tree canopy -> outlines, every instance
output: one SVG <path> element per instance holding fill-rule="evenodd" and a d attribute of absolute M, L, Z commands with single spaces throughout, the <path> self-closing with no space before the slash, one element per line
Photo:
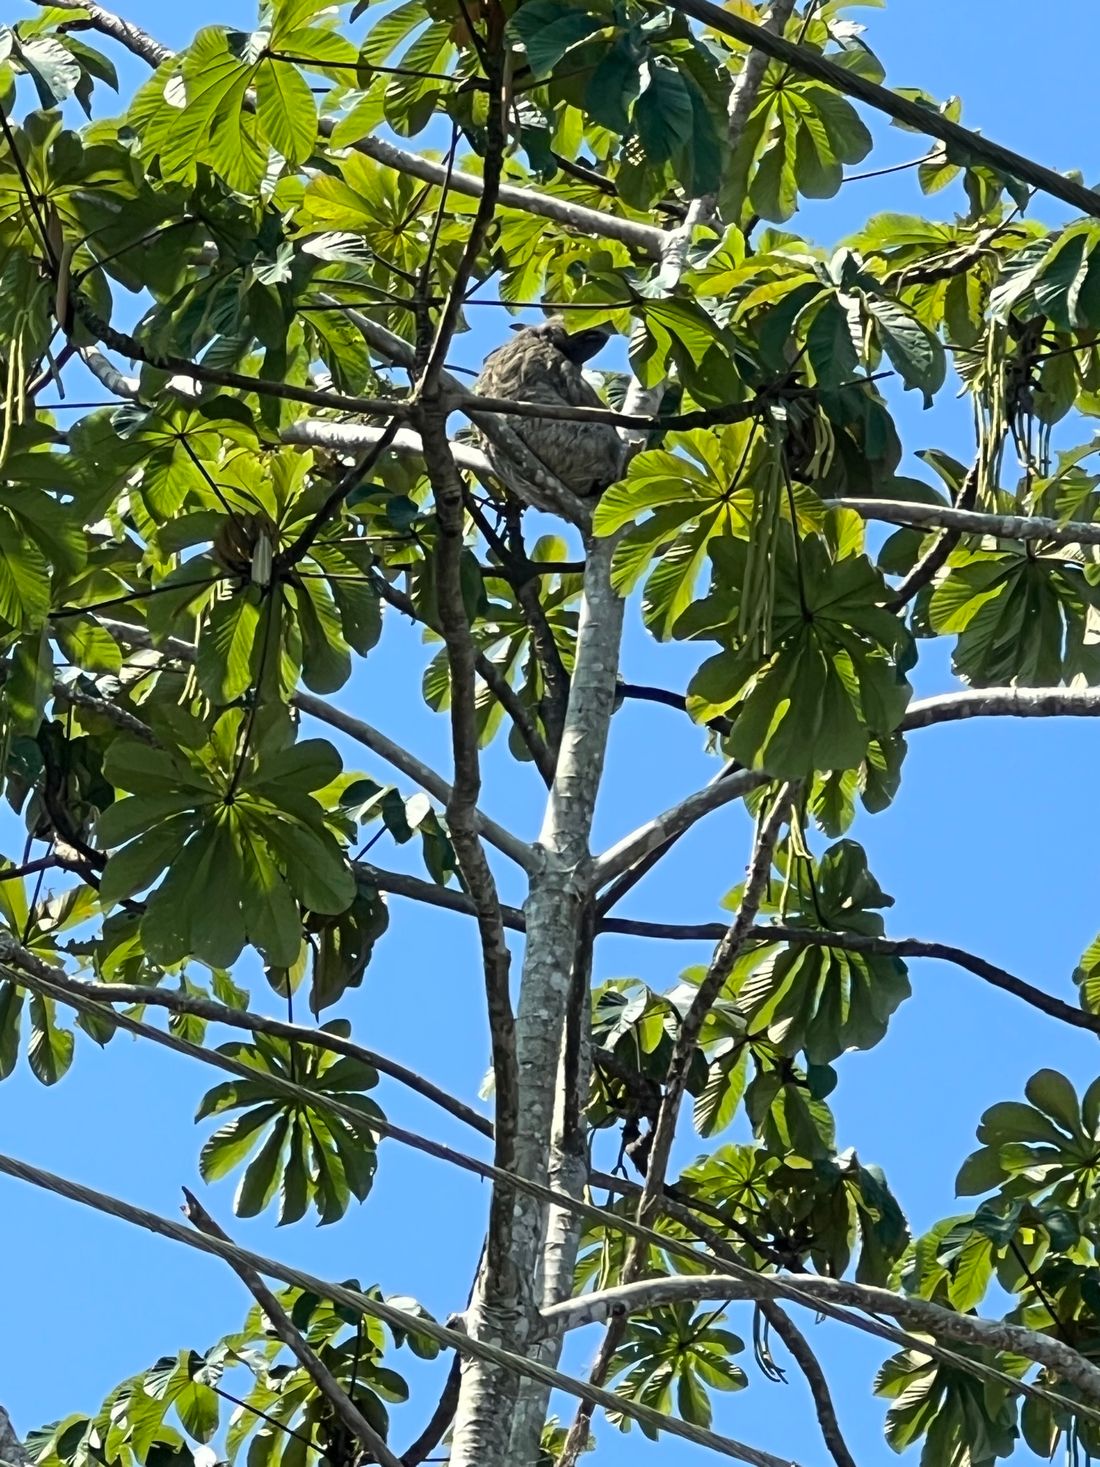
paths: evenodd
<path fill-rule="evenodd" d="M 824 1454 L 853 1467 L 827 1374 L 798 1317 L 824 1316 L 879 1340 L 886 1442 L 931 1466 L 985 1467 L 1020 1450 L 1100 1455 L 1099 1078 L 1081 1092 L 1044 1055 L 1025 1090 L 986 1109 L 935 1227 L 915 1237 L 889 1178 L 838 1133 L 829 1101 L 843 1057 L 884 1040 L 918 959 L 941 958 L 1069 1027 L 1100 1034 L 1100 938 L 1060 997 L 957 946 L 887 933 L 887 895 L 851 827 L 894 801 L 911 740 L 954 719 L 1100 715 L 1100 300 L 1100 193 L 963 127 L 960 102 L 895 89 L 841 0 L 396 0 L 264 0 L 254 31 L 206 25 L 180 53 L 99 4 L 40 0 L 35 17 L 0 27 L 0 361 L 0 774 L 9 811 L 0 881 L 0 1080 L 24 1063 L 48 1087 L 125 1032 L 215 1072 L 197 1110 L 202 1180 L 236 1179 L 235 1217 L 347 1225 L 396 1147 L 486 1181 L 485 1245 L 469 1295 L 446 1320 L 364 1278 L 334 1282 L 241 1247 L 191 1191 L 180 1223 L 4 1154 L 2 1174 L 223 1258 L 255 1301 L 239 1329 L 134 1368 L 107 1400 L 18 1438 L 0 1409 L 0 1459 L 46 1467 L 413 1466 L 568 1467 L 618 1427 L 763 1467 L 789 1463 L 783 1440 L 740 1441 L 721 1398 L 779 1373 L 778 1345 L 808 1381 Z M 366 1045 L 355 1002 L 391 924 L 416 920 L 417 903 L 476 930 L 491 1064 L 481 1096 L 460 1096 Z M 602 407 L 480 394 L 452 368 L 453 346 L 484 304 L 607 331 L 623 365 L 589 373 Z M 592 836 L 611 723 L 625 700 L 671 705 L 714 756 L 712 781 L 659 812 L 638 792 L 634 829 L 601 851 Z M 833 250 L 811 237 L 812 211 L 873 155 L 872 112 L 922 138 L 917 173 L 930 215 L 876 215 Z M 360 697 L 362 663 L 402 625 L 423 634 L 422 701 L 449 726 L 450 767 L 432 768 L 386 730 L 386 697 Z M 725 915 L 694 926 L 659 921 L 661 860 L 701 820 L 737 802 L 753 831 L 707 895 Z M 599 495 L 578 496 L 538 456 L 538 425 L 616 430 L 620 472 Z M 970 457 L 924 449 L 924 479 L 906 472 L 896 403 L 908 391 L 935 415 L 961 387 L 973 420 Z M 617 931 L 657 944 L 705 940 L 712 955 L 665 990 L 607 972 L 599 938 Z M 546 794 L 534 840 L 483 810 L 483 757 L 491 745 Z M 629 683 L 620 651 L 630 605 L 653 641 L 692 657 L 685 689 Z M 410 1090 L 471 1133 L 461 1150 L 395 1122 L 387 1099 Z M 441 1361 L 414 1441 L 395 1441 L 388 1408 L 409 1399 L 410 1361 Z M 956 686 L 917 700 L 913 670 L 945 640 Z M 583 1326 L 598 1340 L 587 1376 L 564 1369 L 563 1345 Z M 148 67 L 143 85 L 116 104 L 118 47 Z M 642 880 L 656 893 L 650 920 L 615 913 Z M 1035 206 L 1051 196 L 1077 213 L 1053 228 Z M 950 220 L 929 217 L 949 185 L 964 202 Z"/>

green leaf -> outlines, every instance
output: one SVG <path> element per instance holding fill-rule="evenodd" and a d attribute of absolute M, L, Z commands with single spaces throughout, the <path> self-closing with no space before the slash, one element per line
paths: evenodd
<path fill-rule="evenodd" d="M 0 1080 L 8 1078 L 14 1070 L 18 1058 L 21 1014 L 24 1001 L 24 992 L 9 980 L 1 980 L 0 985 Z"/>
<path fill-rule="evenodd" d="M 200 686 L 213 702 L 222 705 L 233 702 L 247 692 L 253 684 L 258 656 L 256 642 L 260 616 L 258 592 L 244 592 L 215 600 L 199 640 L 196 668 Z"/>
<path fill-rule="evenodd" d="M 256 107 L 259 123 L 271 146 L 293 167 L 307 159 L 313 150 L 317 135 L 317 108 L 309 86 L 301 72 L 293 64 L 269 59 L 260 66 L 256 84 Z"/>
<path fill-rule="evenodd" d="M 279 1104 L 272 1103 L 252 1110 L 227 1122 L 206 1141 L 200 1153 L 199 1168 L 203 1180 L 209 1183 L 221 1179 L 237 1167 L 257 1147 L 258 1134 L 279 1111 Z"/>
<path fill-rule="evenodd" d="M 262 1147 L 244 1171 L 234 1199 L 234 1214 L 240 1217 L 254 1217 L 264 1211 L 276 1195 L 283 1168 L 283 1157 L 289 1129 L 289 1117 L 283 1116 L 276 1121 Z"/>
<path fill-rule="evenodd" d="M 1024 1090 L 1028 1100 L 1071 1134 L 1079 1134 L 1082 1124 L 1080 1105 L 1074 1088 L 1065 1076 L 1053 1069 L 1043 1069 L 1030 1078 Z"/>
<path fill-rule="evenodd" d="M 71 1031 L 58 1028 L 55 1021 L 55 1006 L 53 1000 L 32 993 L 29 1008 L 29 1015 L 31 1028 L 28 1047 L 28 1060 L 33 1074 L 43 1085 L 52 1086 L 64 1077 L 71 1065 L 74 1051 L 74 1037 Z"/>
<path fill-rule="evenodd" d="M 0 619 L 13 629 L 18 631 L 42 625 L 49 610 L 50 594 L 49 572 L 47 562 L 39 547 L 22 533 L 15 518 L 7 511 L 0 507 Z"/>
<path fill-rule="evenodd" d="M 909 315 L 893 301 L 868 294 L 864 296 L 866 307 L 875 324 L 882 347 L 906 388 L 914 388 L 923 392 L 925 407 L 931 404 L 933 396 L 944 383 L 946 372 L 946 359 L 943 347 L 935 335 L 921 323 Z"/>
<path fill-rule="evenodd" d="M 525 0 L 514 12 L 508 26 L 508 33 L 524 47 L 528 64 L 534 77 L 540 79 L 550 76 L 557 64 L 570 48 L 602 28 L 606 21 L 590 14 L 581 7 L 568 4 L 563 0 Z"/>
<path fill-rule="evenodd" d="M 695 121 L 694 109 L 688 86 L 681 72 L 669 58 L 658 55 L 652 57 L 648 65 L 648 79 L 635 104 L 634 121 L 638 136 L 650 163 L 658 164 L 672 162 L 691 142 Z"/>
<path fill-rule="evenodd" d="M 108 906 L 116 904 L 145 890 L 175 858 L 194 829 L 193 817 L 185 813 L 174 815 L 147 830 L 109 859 L 100 883 L 100 899 Z"/>

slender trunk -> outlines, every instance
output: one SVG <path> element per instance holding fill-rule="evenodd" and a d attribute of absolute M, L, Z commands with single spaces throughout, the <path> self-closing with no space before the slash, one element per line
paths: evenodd
<path fill-rule="evenodd" d="M 0 1467 L 26 1467 L 30 1460 L 19 1438 L 5 1409 L 0 1405 Z"/>
<path fill-rule="evenodd" d="M 624 605 L 610 584 L 613 541 L 592 539 L 588 547 L 575 665 L 557 769 L 537 847 L 539 858 L 525 906 L 527 933 L 516 1026 L 520 1119 L 515 1140 L 515 1167 L 520 1176 L 545 1184 L 549 1181 L 562 1050 L 587 899 L 586 871 L 593 814 L 601 778 L 618 671 Z M 451 1467 L 530 1467 L 536 1459 L 541 1425 L 535 1393 L 520 1389 L 515 1379 L 481 1362 L 467 1362 L 453 1434 Z M 519 1350 L 531 1350 L 539 1324 L 537 1287 L 544 1281 L 543 1256 L 548 1224 L 545 1206 L 525 1195 L 517 1196 L 510 1221 L 509 1288 L 488 1294 L 483 1275 L 467 1324 L 474 1337 L 495 1338 Z M 562 1157 L 563 1179 L 571 1189 L 584 1184 L 575 1156 Z M 574 1246 L 563 1234 L 553 1271 L 559 1275 Z M 512 1421 L 522 1424 L 523 1440 L 512 1444 Z"/>

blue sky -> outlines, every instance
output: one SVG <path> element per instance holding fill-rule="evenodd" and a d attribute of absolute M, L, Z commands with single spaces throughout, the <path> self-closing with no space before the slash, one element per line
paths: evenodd
<path fill-rule="evenodd" d="M 1071 999 L 1071 968 L 1100 925 L 1093 838 L 1100 798 L 1088 777 L 1100 751 L 1100 729 L 1085 722 L 999 723 L 934 728 L 912 736 L 901 796 L 887 813 L 856 825 L 879 882 L 896 897 L 888 931 L 960 943 Z M 238 1324 L 248 1304 L 239 1283 L 216 1263 L 0 1178 L 6 1329 L 0 1331 L 0 1397 L 22 1431 L 77 1409 L 94 1409 L 114 1383 L 185 1345 L 201 1350 Z M 1052 1064 L 1082 1087 L 1096 1075 L 1095 1039 L 1063 1028 L 954 969 L 926 963 L 912 968 L 913 991 L 878 1050 L 844 1058 L 834 1099 L 840 1143 L 883 1167 L 916 1232 L 953 1210 L 953 1178 L 987 1104 L 1018 1096 L 1031 1072 Z M 965 97 L 964 122 L 1057 168 L 1081 168 L 1088 183 L 1100 176 L 1088 87 L 1068 85 L 1067 53 L 1096 54 L 1100 15 L 1086 0 L 1062 0 L 1056 26 L 1036 25 L 1034 11 L 992 0 L 899 0 L 886 10 L 856 10 L 893 83 Z M 42 1090 L 23 1067 L 0 1091 L 0 1148 L 172 1216 L 207 1132 L 190 1119 L 211 1078 L 180 1059 L 120 1035 L 105 1055 L 81 1041 L 73 1071 L 55 1091 Z M 484 1186 L 386 1142 L 374 1195 L 335 1228 L 316 1230 L 308 1222 L 281 1234 L 264 1220 L 230 1224 L 239 1240 L 316 1272 L 415 1295 L 440 1316 L 463 1305 L 488 1201 Z M 361 1041 L 412 1065 L 469 1100 L 476 1096 L 488 1055 L 474 934 L 463 920 L 393 902 L 391 926 L 360 989 L 342 1007 Z M 629 705 L 616 715 L 595 843 L 600 847 L 707 779 L 714 770 L 692 725 L 668 709 Z M 622 909 L 670 921 L 715 920 L 719 898 L 741 879 L 748 827 L 739 812 L 725 811 L 694 832 Z M 426 653 L 408 632 L 394 625 L 345 694 L 345 703 L 446 771 L 447 725 L 422 707 L 418 685 Z M 802 1384 L 768 1385 L 749 1364 L 752 1389 L 720 1404 L 717 1427 L 809 1466 L 825 1461 Z M 894 1460 L 881 1438 L 882 1405 L 869 1396 L 878 1348 L 801 1319 L 828 1366 L 849 1444 L 862 1467 Z M 882 209 L 949 214 L 959 201 L 949 194 L 924 203 L 909 173 L 853 184 L 793 224 L 830 243 Z M 200 23 L 249 26 L 250 4 L 129 0 L 124 13 L 171 45 L 184 44 Z M 707 954 L 693 945 L 646 948 L 626 938 L 601 939 L 596 978 L 635 975 L 660 988 Z M 486 757 L 486 808 L 530 837 L 539 823 L 538 779 L 496 748 Z M 967 412 L 947 399 L 925 414 L 913 395 L 897 405 L 906 447 L 967 450 Z M 630 612 L 624 675 L 682 689 L 692 664 L 684 649 L 651 644 Z M 473 1150 L 478 1140 L 404 1092 L 383 1085 L 379 1098 L 395 1120 Z M 431 1406 L 437 1368 L 412 1372 L 427 1392 L 394 1415 L 397 1450 L 417 1433 Z M 452 356 L 473 366 L 504 331 L 496 312 L 482 311 Z M 919 155 L 921 139 L 876 125 L 875 166 Z M 932 647 L 915 675 L 919 694 L 952 687 L 947 647 Z M 604 1423 L 599 1432 L 611 1464 L 656 1457 L 636 1434 L 622 1440 Z M 348 764 L 388 781 L 386 770 L 362 750 L 343 748 Z M 665 1467 L 694 1460 L 694 1448 L 668 1441 L 657 1450 Z M 229 1224 L 232 1181 L 209 1192 L 210 1209 Z M 592 1332 L 573 1342 L 569 1364 L 582 1370 L 597 1342 Z M 275 1010 L 261 980 L 248 973 L 257 1006 Z M 141 68 L 122 58 L 123 91 L 142 78 Z M 750 1337 L 749 1313 L 733 1309 L 729 1326 Z M 12 22 L 30 8 L 2 0 L 0 18 Z M 381 864 L 402 862 L 381 843 L 375 853 Z M 503 872 L 505 896 L 519 897 L 510 873 Z M 1040 218 L 1064 218 L 1058 207 L 1040 207 Z"/>

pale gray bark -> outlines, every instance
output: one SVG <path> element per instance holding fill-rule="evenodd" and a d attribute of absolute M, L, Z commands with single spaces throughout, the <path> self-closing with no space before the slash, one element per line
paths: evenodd
<path fill-rule="evenodd" d="M 900 726 L 901 733 L 976 717 L 998 716 L 1003 717 L 1040 718 L 1060 716 L 1100 717 L 1100 688 L 1030 688 L 1009 687 L 968 690 L 942 694 L 913 702 L 908 708 Z"/>
<path fill-rule="evenodd" d="M 149 1231 L 232 1264 L 241 1264 L 271 1278 L 326 1299 L 364 1317 L 379 1319 L 397 1332 L 425 1335 L 444 1347 L 481 1360 L 497 1362 L 514 1373 L 543 1380 L 549 1388 L 584 1398 L 660 1430 L 663 1434 L 685 1440 L 754 1467 L 798 1467 L 791 1462 L 630 1401 L 620 1401 L 613 1395 L 491 1344 L 470 1338 L 465 1332 L 440 1324 L 427 1316 L 410 1314 L 397 1307 L 204 1233 L 196 1232 L 175 1221 L 4 1154 L 0 1153 L 0 1173 Z"/>
<path fill-rule="evenodd" d="M 923 1300 L 896 1294 L 887 1289 L 814 1275 L 753 1275 L 746 1269 L 743 1277 L 735 1280 L 723 1275 L 689 1276 L 641 1281 L 584 1296 L 545 1310 L 547 1320 L 565 1324 L 566 1329 L 686 1299 L 711 1301 L 780 1298 L 813 1307 L 819 1302 L 844 1306 L 897 1319 L 909 1327 L 943 1340 L 1018 1354 L 1050 1370 L 1080 1391 L 1084 1400 L 1100 1405 L 1100 1370 L 1086 1358 L 1057 1338 L 1017 1325 L 960 1313 Z"/>
<path fill-rule="evenodd" d="M 375 426 L 308 418 L 286 426 L 280 432 L 283 443 L 321 448 L 340 453 L 358 451 L 370 446 L 381 437 L 383 430 Z M 494 473 L 487 457 L 476 445 L 452 441 L 451 450 L 456 465 L 475 473 L 480 479 L 489 477 Z M 419 434 L 411 429 L 400 429 L 390 446 L 395 452 L 412 456 L 423 456 L 423 447 Z"/>
<path fill-rule="evenodd" d="M 769 782 L 769 775 L 761 772 L 742 770 L 734 773 L 724 774 L 623 838 L 593 862 L 588 876 L 593 890 L 599 890 L 641 859 L 673 837 L 688 829 L 704 816 L 744 796 L 753 789 Z"/>
<path fill-rule="evenodd" d="M 963 532 L 1000 538 L 1045 542 L 1058 545 L 1088 544 L 1100 546 L 1100 524 L 1058 520 L 1046 517 L 988 513 L 907 501 L 854 498 L 840 498 L 824 501 L 831 507 L 852 509 L 865 519 L 919 528 L 940 529 L 957 529 Z"/>
<path fill-rule="evenodd" d="M 746 123 L 755 108 L 761 84 L 770 61 L 769 54 L 755 46 L 748 54 L 731 92 L 728 110 L 728 135 L 731 149 L 737 146 Z M 775 0 L 760 28 L 769 34 L 781 36 L 794 9 L 795 0 Z"/>
<path fill-rule="evenodd" d="M 5 1409 L 0 1405 L 0 1467 L 29 1467 L 30 1459 L 21 1442 Z"/>
<path fill-rule="evenodd" d="M 527 187 L 501 184 L 498 197 L 500 205 L 550 219 L 580 233 L 617 240 L 652 256 L 659 254 L 667 236 L 661 229 L 590 208 L 568 200 L 543 194 Z M 471 197 L 480 197 L 483 190 L 482 178 L 455 168 L 449 173 L 443 164 L 433 162 L 372 135 L 356 141 L 354 148 L 386 166 L 441 187 L 449 181 L 450 191 Z M 321 129 L 331 131 L 333 124 L 322 118 Z"/>
<path fill-rule="evenodd" d="M 527 935 L 517 1018 L 517 1051 L 520 1077 L 521 1127 L 516 1143 L 516 1169 L 521 1177 L 545 1184 L 550 1173 L 557 1081 L 579 929 L 587 891 L 584 872 L 589 858 L 589 840 L 615 694 L 624 605 L 609 583 L 613 543 L 595 539 L 588 547 L 575 665 L 556 774 L 536 848 L 540 857 L 525 906 Z M 516 1408 L 515 1392 L 498 1378 L 495 1391 L 484 1369 L 475 1364 L 466 1368 L 453 1437 L 451 1467 L 526 1467 L 531 1442 L 522 1445 L 522 1457 L 512 1456 L 508 1423 Z M 517 1278 L 541 1289 L 547 1209 L 526 1195 L 517 1200 L 513 1221 L 513 1258 Z M 478 1299 L 470 1322 L 474 1333 L 492 1324 L 492 1312 Z M 524 1402 L 518 1432 L 531 1433 L 539 1409 Z M 520 1321 L 521 1345 L 532 1345 L 533 1320 Z M 507 1423 L 494 1432 L 492 1417 Z"/>

